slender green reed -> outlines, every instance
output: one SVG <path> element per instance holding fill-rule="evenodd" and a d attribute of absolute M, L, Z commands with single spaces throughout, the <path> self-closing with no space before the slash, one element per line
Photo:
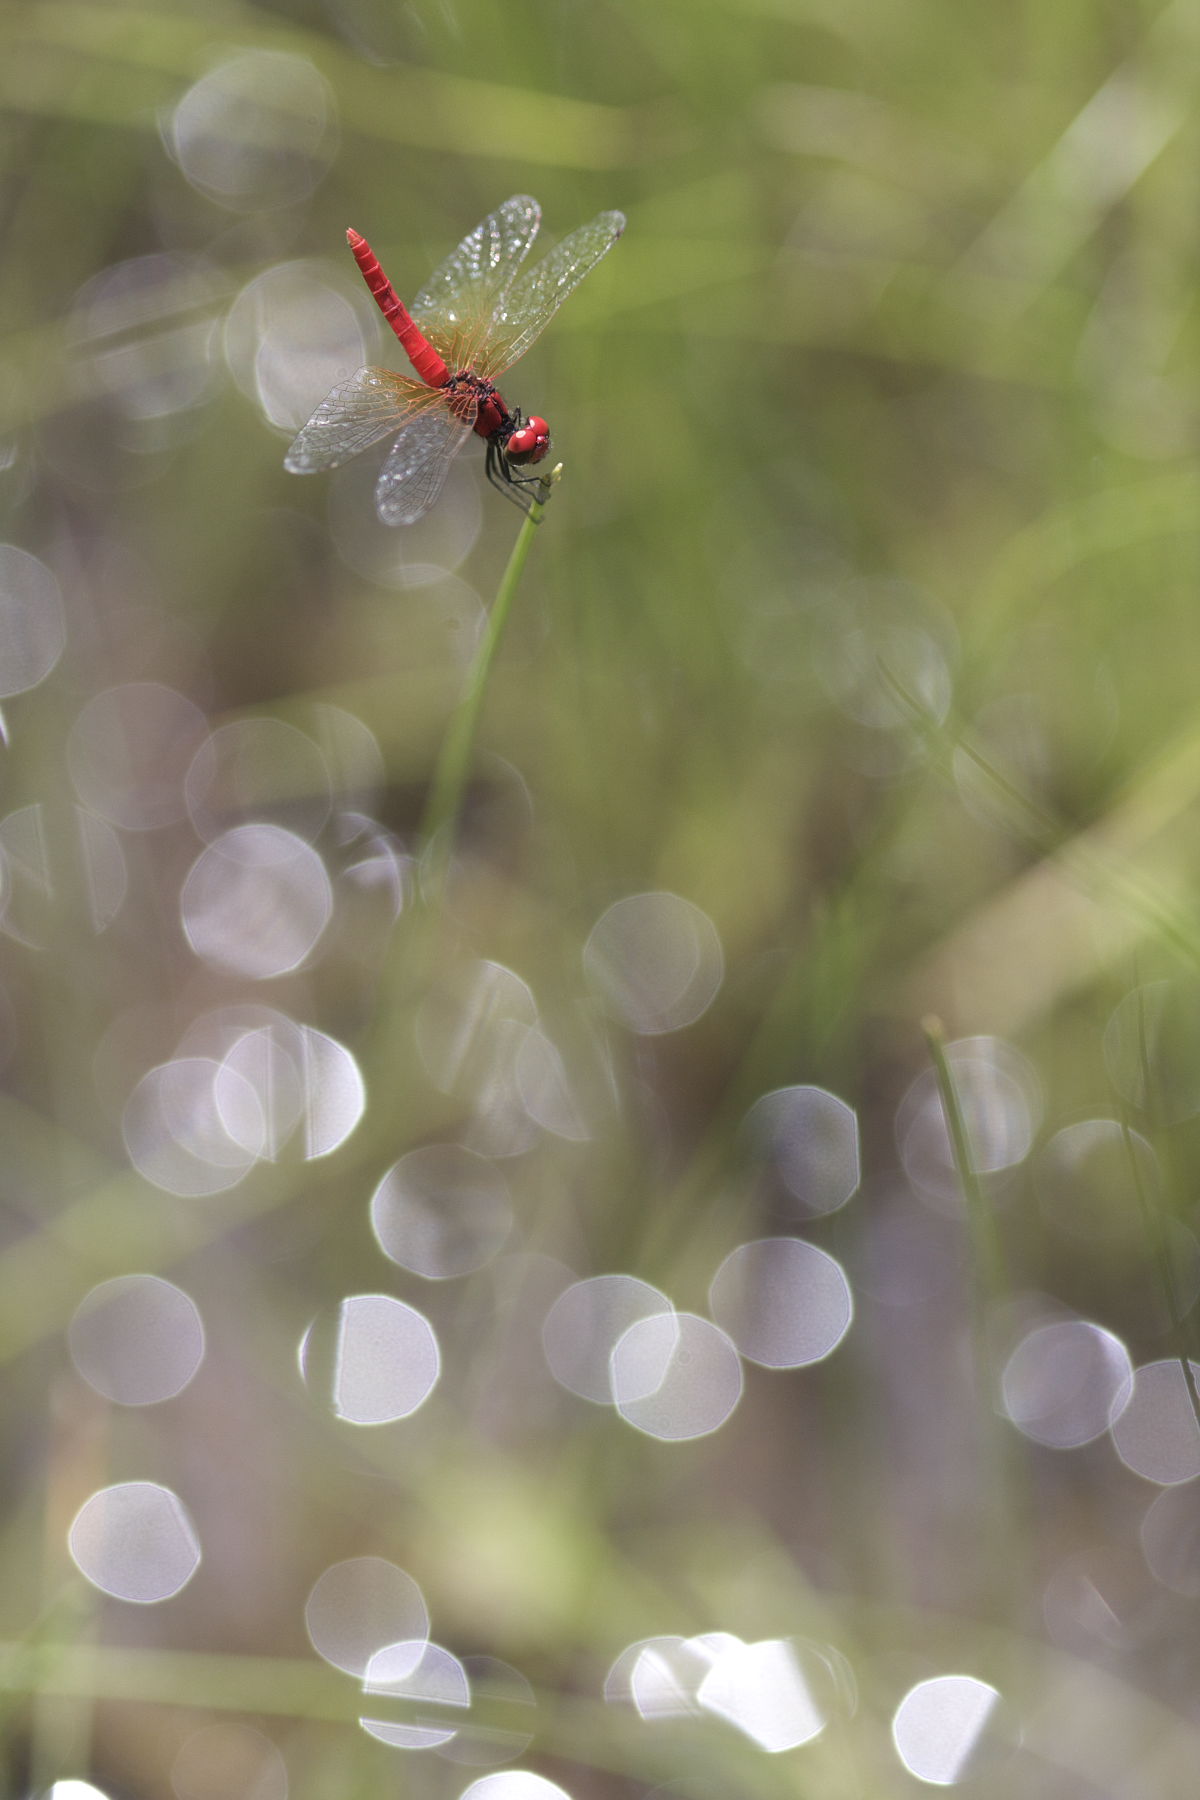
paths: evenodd
<path fill-rule="evenodd" d="M 1010 1290 L 1006 1259 L 992 1208 L 979 1176 L 968 1127 L 947 1052 L 943 1027 L 939 1019 L 928 1017 L 922 1021 L 922 1031 L 929 1050 L 947 1128 L 953 1162 L 962 1189 L 966 1207 L 974 1283 L 971 1316 L 976 1376 L 982 1404 L 979 1417 L 983 1512 L 988 1552 L 985 1569 L 992 1595 L 1002 1610 L 1013 1589 L 1021 1536 L 1016 1515 L 1016 1489 L 1011 1448 L 997 1411 L 999 1380 L 991 1335 L 995 1308 Z"/>
<path fill-rule="evenodd" d="M 441 745 L 421 830 L 421 843 L 427 893 L 435 897 L 444 882 L 471 763 L 477 727 L 488 680 L 519 581 L 553 484 L 561 477 L 561 463 L 539 482 L 537 497 L 522 524 L 494 600 L 460 698 Z"/>
<path fill-rule="evenodd" d="M 1197 1427 L 1200 1431 L 1200 1393 L 1189 1351 L 1195 1347 L 1195 1324 L 1189 1327 L 1186 1308 L 1180 1294 L 1172 1261 L 1165 1204 L 1161 1201 L 1156 1205 L 1147 1187 L 1141 1162 L 1136 1152 L 1128 1117 L 1122 1113 L 1122 1136 L 1136 1199 L 1154 1259 L 1157 1278 L 1163 1294 L 1170 1323 L 1171 1342 L 1179 1363 Z M 1146 1023 L 1144 987 L 1135 981 L 1138 1059 L 1143 1107 L 1151 1114 L 1155 1084 Z"/>
<path fill-rule="evenodd" d="M 972 1239 L 974 1263 L 981 1299 L 986 1306 L 1003 1297 L 1009 1286 L 1003 1250 L 993 1214 L 979 1178 L 967 1125 L 947 1055 L 944 1032 L 940 1020 L 928 1016 L 922 1023 L 922 1030 L 930 1052 L 946 1122 L 954 1164 L 964 1193 Z"/>

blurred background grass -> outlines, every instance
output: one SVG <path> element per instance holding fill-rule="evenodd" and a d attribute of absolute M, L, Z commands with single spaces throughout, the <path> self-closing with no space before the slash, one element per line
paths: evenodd
<path fill-rule="evenodd" d="M 382 1746 L 358 1730 L 355 1687 L 311 1657 L 302 1616 L 312 1582 L 339 1557 L 387 1556 L 421 1583 L 441 1642 L 519 1666 L 540 1702 L 528 1761 L 572 1793 L 895 1795 L 916 1790 L 888 1738 L 898 1700 L 923 1677 L 966 1670 L 1011 1703 L 1024 1739 L 977 1792 L 1177 1796 L 1194 1782 L 1197 1553 L 1181 1506 L 1167 1582 L 1146 1557 L 1141 1523 L 1156 1490 L 1101 1438 L 1064 1455 L 995 1419 L 995 1375 L 1027 1320 L 1095 1319 L 1143 1363 L 1176 1354 L 1155 1246 L 1175 1255 L 1180 1314 L 1196 1299 L 1196 737 L 1197 9 L 1191 0 L 1117 7 L 745 0 L 440 0 L 146 7 L 13 0 L 0 21 L 0 431 L 3 537 L 58 579 L 68 640 L 52 676 L 11 700 L 5 756 L 6 1005 L 3 1619 L 7 1792 L 86 1775 L 108 1796 L 209 1793 L 177 1760 L 199 1726 L 247 1720 L 278 1747 L 291 1796 L 460 1792 L 464 1770 Z M 798 1231 L 845 1264 L 858 1316 L 834 1358 L 795 1375 L 750 1369 L 741 1408 L 716 1435 L 667 1445 L 556 1393 L 514 1347 L 529 1298 L 424 1284 L 382 1261 L 365 1210 L 383 1170 L 415 1145 L 461 1135 L 487 1096 L 437 1090 L 413 1018 L 482 958 L 530 983 L 587 1128 L 535 1131 L 503 1160 L 524 1253 L 584 1275 L 627 1269 L 702 1313 L 713 1268 L 739 1240 Z M 495 592 L 518 522 L 470 468 L 414 535 L 372 520 L 369 469 L 299 483 L 281 469 L 286 441 L 331 384 L 348 335 L 392 365 L 343 244 L 347 224 L 367 233 L 403 296 L 505 195 L 534 192 L 550 238 L 613 206 L 629 230 L 505 385 L 510 400 L 549 416 L 564 467 L 493 676 L 446 916 L 415 925 L 414 836 L 480 604 Z M 312 731 L 321 706 L 354 716 L 379 749 L 369 802 L 322 853 L 343 875 L 364 830 L 408 893 L 397 921 L 343 883 L 321 951 L 276 982 L 201 965 L 179 930 L 179 885 L 201 842 L 177 817 L 120 834 L 129 892 L 118 909 L 90 908 L 69 804 L 89 797 L 66 746 L 93 697 L 146 681 L 186 697 L 213 728 L 268 717 Z M 119 1122 L 134 1084 L 215 1007 L 272 1005 L 347 1045 L 366 1079 L 366 1116 L 330 1157 L 266 1160 L 225 1195 L 179 1200 L 129 1168 Z M 635 1638 L 716 1630 L 814 1641 L 854 1685 L 817 1740 L 778 1758 L 696 1716 L 649 1723 L 600 1699 L 607 1666 Z M 717 928 L 725 982 L 701 1018 L 661 1037 L 601 1026 L 585 999 L 580 949 L 611 902 L 651 890 L 685 896 Z M 395 1291 L 432 1316 L 452 1378 L 414 1419 L 373 1432 L 333 1421 L 296 1378 L 293 1349 L 313 1315 L 357 1291 Z M 929 1066 L 919 1021 L 937 1013 L 950 1039 L 1005 1040 L 1026 1058 L 1029 1138 L 987 1164 L 987 1146 L 1014 1136 L 1010 1089 L 982 1082 L 972 1118 L 1008 1272 L 977 1273 L 942 1134 L 925 1187 L 897 1139 L 897 1106 Z M 170 1275 L 198 1300 L 210 1349 L 196 1384 L 160 1408 L 108 1408 L 71 1369 L 63 1329 L 93 1283 L 131 1270 Z M 168 1482 L 195 1518 L 206 1561 L 181 1597 L 152 1608 L 101 1600 L 71 1567 L 65 1530 L 97 1486 L 140 1479 Z M 796 1083 L 829 1089 L 857 1113 L 864 1182 L 829 1218 L 780 1186 L 741 1126 L 761 1095 Z M 1113 1165 L 1081 1177 L 1057 1134 L 1091 1118 L 1116 1122 Z M 263 816 L 304 803 L 304 770 L 283 765 Z M 1151 1213 L 1140 1207 L 1129 1125 L 1148 1143 Z M 1133 991 L 1132 1064 L 1104 1027 Z M 13 632 L 30 576 L 6 564 Z"/>

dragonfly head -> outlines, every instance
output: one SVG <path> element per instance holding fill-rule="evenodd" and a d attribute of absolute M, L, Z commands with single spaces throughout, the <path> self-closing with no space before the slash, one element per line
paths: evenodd
<path fill-rule="evenodd" d="M 512 463 L 522 466 L 538 463 L 546 456 L 551 446 L 550 430 L 546 421 L 538 416 L 532 416 L 523 421 L 518 414 L 519 423 L 509 436 L 504 446 L 507 459 Z"/>

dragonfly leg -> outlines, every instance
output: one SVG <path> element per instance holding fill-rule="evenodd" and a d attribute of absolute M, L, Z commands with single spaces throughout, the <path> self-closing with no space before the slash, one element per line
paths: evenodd
<path fill-rule="evenodd" d="M 528 495 L 518 490 L 541 485 L 541 477 L 522 477 L 514 475 L 496 436 L 487 440 L 485 468 L 488 481 L 511 502 L 518 506 L 526 515 L 531 514 L 537 496 Z"/>

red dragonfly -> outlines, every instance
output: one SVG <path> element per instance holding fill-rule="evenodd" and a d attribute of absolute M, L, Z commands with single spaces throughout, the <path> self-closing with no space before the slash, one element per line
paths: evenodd
<path fill-rule="evenodd" d="M 620 237 L 626 223 L 621 213 L 609 210 L 570 234 L 522 276 L 518 274 L 540 227 L 540 206 L 528 196 L 514 196 L 482 221 L 434 273 L 408 310 L 403 305 L 364 238 L 349 229 L 347 239 L 370 289 L 420 379 L 374 367 L 363 368 L 329 394 L 291 444 L 284 467 L 304 475 L 335 468 L 389 435 L 395 438 L 377 481 L 375 497 L 380 518 L 390 526 L 418 521 L 437 500 L 454 457 L 473 432 L 485 439 L 487 479 L 527 511 L 532 503 L 526 492 L 540 480 L 517 472 L 544 459 L 551 445 L 547 422 L 508 406 L 496 380 L 531 347 L 563 301 Z"/>

